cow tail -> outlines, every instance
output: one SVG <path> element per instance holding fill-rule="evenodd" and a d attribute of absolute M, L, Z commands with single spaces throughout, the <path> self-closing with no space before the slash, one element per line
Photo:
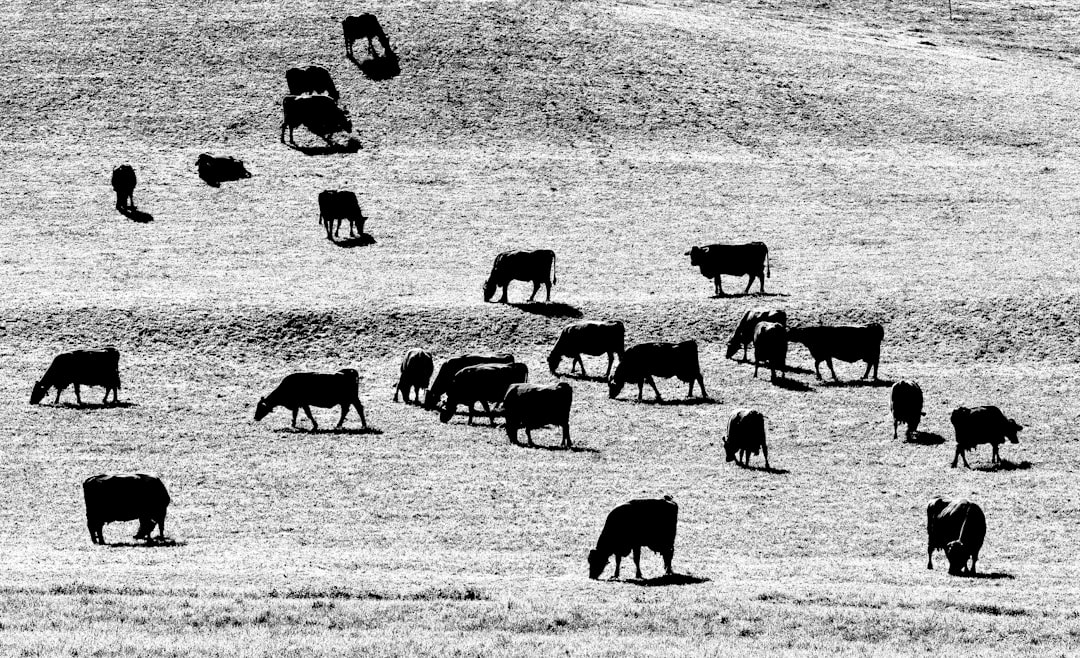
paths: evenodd
<path fill-rule="evenodd" d="M 771 279 L 771 273 L 770 262 L 769 257 L 768 248 L 766 245 L 765 249 L 766 257 L 766 276 Z"/>
<path fill-rule="evenodd" d="M 552 262 L 552 284 L 555 285 L 557 284 L 556 261 L 556 255 L 553 250 L 552 255 L 553 255 Z"/>

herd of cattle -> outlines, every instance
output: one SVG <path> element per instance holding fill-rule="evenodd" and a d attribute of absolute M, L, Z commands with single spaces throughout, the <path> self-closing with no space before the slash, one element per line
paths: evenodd
<path fill-rule="evenodd" d="M 571 384 L 538 385 L 529 382 L 529 368 L 509 354 L 465 354 L 446 360 L 436 373 L 431 353 L 413 348 L 403 357 L 394 396 L 436 412 L 445 424 L 464 406 L 471 426 L 478 403 L 494 427 L 496 413 L 501 413 L 509 440 L 517 445 L 519 429 L 533 446 L 532 430 L 552 426 L 562 429 L 561 447 L 572 448 L 570 420 L 574 394 Z M 550 372 L 556 377 L 563 358 L 587 377 L 582 356 L 607 356 L 608 397 L 616 398 L 627 384 L 636 385 L 639 402 L 648 383 L 658 401 L 662 398 L 654 378 L 675 378 L 687 384 L 690 398 L 697 383 L 702 399 L 707 397 L 696 341 L 646 342 L 626 348 L 623 322 L 584 320 L 564 327 L 547 359 Z M 755 307 L 741 316 L 727 345 L 726 357 L 733 360 L 741 347 L 744 362 L 752 346 L 755 378 L 760 367 L 769 368 L 772 383 L 786 378 L 789 344 L 805 345 L 813 360 L 816 378 L 821 381 L 820 363 L 825 362 L 836 381 L 833 360 L 867 363 L 862 378 L 877 378 L 884 331 L 882 325 L 789 326 L 785 310 Z M 617 579 L 622 558 L 632 553 L 638 579 L 642 546 L 662 555 L 666 574 L 671 574 L 679 505 L 669 496 L 662 499 L 633 500 L 612 510 L 588 559 L 590 578 L 598 578 L 613 555 Z M 360 145 L 352 134 L 352 122 L 329 71 L 319 65 L 289 68 L 285 75 L 288 94 L 282 98 L 281 142 L 296 146 L 294 130 L 302 126 L 334 149 L 354 150 Z M 103 524 L 139 519 L 138 539 L 149 539 L 156 524 L 162 538 L 169 496 L 160 478 L 143 472 L 92 476 L 83 483 L 88 527 L 93 543 L 104 543 Z M 341 429 L 351 407 L 356 410 L 363 428 L 368 426 L 359 394 L 360 372 L 346 368 L 334 373 L 298 372 L 290 374 L 256 404 L 256 422 L 280 407 L 291 411 L 293 428 L 302 409 L 315 430 L 319 427 L 310 407 L 342 409 L 337 425 Z M 975 503 L 936 498 L 927 506 L 928 568 L 932 568 L 933 550 L 944 549 L 952 574 L 973 573 L 986 530 L 984 513 Z M 115 405 L 120 387 L 118 350 L 111 347 L 60 353 L 33 388 L 30 403 L 38 405 L 52 388 L 56 390 L 55 404 L 66 387 L 73 386 L 77 404 L 82 405 L 80 386 L 102 386 Z M 768 247 L 763 243 L 695 245 L 685 254 L 704 277 L 713 281 L 715 296 L 724 296 L 721 276 L 748 276 L 745 294 L 758 279 L 761 293 L 771 272 Z M 548 303 L 556 280 L 554 251 L 538 250 L 499 253 L 482 287 L 484 301 L 507 302 L 510 283 L 517 280 L 532 283 L 531 303 L 543 285 Z M 1007 440 L 1016 443 L 1021 426 L 994 407 L 956 408 L 950 419 L 955 429 L 956 449 L 952 467 L 979 443 L 992 445 L 992 462 L 1000 461 L 998 446 Z M 766 469 L 770 469 L 764 415 L 756 409 L 735 409 L 730 415 L 723 443 L 726 459 L 747 468 L 751 455 L 762 454 Z M 319 218 L 329 240 L 337 239 L 343 221 L 349 224 L 350 238 L 364 235 L 365 220 L 354 191 L 326 189 L 318 194 Z M 342 23 L 347 57 L 354 60 L 354 41 L 366 38 L 369 54 L 387 70 L 397 70 L 397 58 L 378 20 L 371 14 L 347 17 Z M 908 441 L 915 436 L 923 413 L 924 395 L 918 384 L 903 380 L 893 385 L 889 401 L 896 440 L 899 424 L 905 424 Z M 251 176 L 239 159 L 201 154 L 197 162 L 198 175 L 210 185 Z M 118 210 L 134 209 L 135 171 L 127 164 L 116 167 L 111 178 Z M 345 146 L 334 143 L 333 134 L 347 133 Z"/>

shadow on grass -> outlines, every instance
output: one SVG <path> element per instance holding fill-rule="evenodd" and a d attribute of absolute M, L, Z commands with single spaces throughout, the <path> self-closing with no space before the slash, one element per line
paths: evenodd
<path fill-rule="evenodd" d="M 904 442 L 909 444 L 928 445 L 939 445 L 945 442 L 947 440 L 940 435 L 928 432 L 916 431 L 910 440 L 905 440 Z"/>
<path fill-rule="evenodd" d="M 750 465 L 745 466 L 739 465 L 742 470 L 757 471 L 774 475 L 784 475 L 789 474 L 790 471 L 786 469 L 780 469 L 769 467 Z"/>
<path fill-rule="evenodd" d="M 148 223 L 153 221 L 153 216 L 149 213 L 138 210 L 133 207 L 123 207 L 117 209 L 121 214 L 135 222 L 140 223 Z"/>
<path fill-rule="evenodd" d="M 353 428 L 347 427 L 326 429 L 322 428 L 312 430 L 312 429 L 287 427 L 273 430 L 276 433 L 283 434 L 330 434 L 353 435 L 382 435 L 383 431 L 377 428 L 372 427 L 364 428 Z"/>
<path fill-rule="evenodd" d="M 383 81 L 391 79 L 398 76 L 401 72 L 399 59 L 392 51 L 381 56 L 377 55 L 359 62 L 354 56 L 347 55 L 347 59 L 357 66 L 365 77 L 373 81 Z"/>
<path fill-rule="evenodd" d="M 636 579 L 627 579 L 622 582 L 644 587 L 669 586 L 677 586 L 701 584 L 711 580 L 705 577 L 694 576 L 690 574 L 672 574 L 652 578 Z"/>
<path fill-rule="evenodd" d="M 640 401 L 632 400 L 640 404 L 666 406 L 692 406 L 697 405 L 720 404 L 720 401 L 709 397 L 693 397 L 695 398 L 667 399 L 658 400 L 654 398 L 646 398 Z"/>
<path fill-rule="evenodd" d="M 88 411 L 92 411 L 115 408 L 128 408 L 137 406 L 135 403 L 126 401 L 113 403 L 85 402 L 81 405 L 73 402 L 68 402 L 64 401 L 57 405 L 53 405 L 64 408 Z"/>
<path fill-rule="evenodd" d="M 1018 463 L 1011 462 L 1010 460 L 1002 459 L 999 463 L 995 464 L 982 465 L 974 467 L 971 469 L 983 472 L 996 472 L 1003 471 L 1026 470 L 1030 469 L 1032 464 L 1026 460 Z"/>
<path fill-rule="evenodd" d="M 309 156 L 337 154 L 342 153 L 357 153 L 361 148 L 360 141 L 354 137 L 350 137 L 344 144 L 340 144 L 329 142 L 325 144 L 314 146 L 301 145 L 286 143 L 288 147 Z"/>
<path fill-rule="evenodd" d="M 573 446 L 569 448 L 565 448 L 560 445 L 543 445 L 535 443 L 531 445 L 524 442 L 513 444 L 517 447 L 528 449 L 542 450 L 556 452 L 589 453 L 600 453 L 599 449 L 587 447 Z"/>
<path fill-rule="evenodd" d="M 606 383 L 609 379 L 603 376 L 593 375 L 592 376 L 579 373 L 558 373 L 556 377 L 565 379 L 569 379 L 581 381 L 586 381 L 602 383 Z"/>
<path fill-rule="evenodd" d="M 834 381 L 824 380 L 819 382 L 819 386 L 824 387 L 850 388 L 869 387 L 875 388 L 880 387 L 891 387 L 895 382 L 883 379 L 873 380 L 858 379 L 856 380 L 848 380 Z"/>
<path fill-rule="evenodd" d="M 808 392 L 814 389 L 807 383 L 785 377 L 776 380 L 772 380 L 771 384 L 776 387 L 781 389 L 802 392 Z"/>
<path fill-rule="evenodd" d="M 959 577 L 965 578 L 995 580 L 1011 580 L 1015 579 L 1015 576 L 1002 572 L 993 572 L 987 573 L 964 574 Z"/>
<path fill-rule="evenodd" d="M 186 546 L 187 542 L 176 540 L 168 537 L 160 538 L 155 537 L 147 541 L 130 541 L 110 543 L 104 545 L 109 548 L 158 548 L 181 547 Z"/>
<path fill-rule="evenodd" d="M 546 317 L 569 318 L 583 318 L 582 312 L 574 306 L 560 302 L 526 302 L 508 304 L 522 311 Z"/>
<path fill-rule="evenodd" d="M 710 297 L 712 299 L 726 299 L 752 297 L 788 297 L 791 295 L 784 293 L 760 292 L 745 292 L 743 293 L 727 293 L 715 294 Z"/>
<path fill-rule="evenodd" d="M 353 237 L 342 240 L 332 240 L 334 245 L 339 247 L 346 248 L 363 247 L 376 244 L 376 241 L 372 235 L 363 232 L 359 237 Z"/>

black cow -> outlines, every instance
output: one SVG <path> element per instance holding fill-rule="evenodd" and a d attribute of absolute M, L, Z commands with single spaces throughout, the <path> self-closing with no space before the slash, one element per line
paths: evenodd
<path fill-rule="evenodd" d="M 340 97 L 329 71 L 321 66 L 311 65 L 312 66 L 288 68 L 286 72 L 286 79 L 290 95 L 298 96 L 304 94 L 325 94 L 336 100 Z"/>
<path fill-rule="evenodd" d="M 562 381 L 557 384 L 546 386 L 524 383 L 513 384 L 508 388 L 503 401 L 503 411 L 508 435 L 512 443 L 517 443 L 517 432 L 519 428 L 524 429 L 529 446 L 534 446 L 530 430 L 552 425 L 561 427 L 563 432 L 562 447 L 571 448 L 569 417 L 572 404 L 573 391 L 571 385 Z"/>
<path fill-rule="evenodd" d="M 615 356 L 624 354 L 624 342 L 625 328 L 623 323 L 618 321 L 579 321 L 564 327 L 554 347 L 548 357 L 549 369 L 553 375 L 557 375 L 556 371 L 563 357 L 572 358 L 571 373 L 576 365 L 580 365 L 582 374 L 587 377 L 581 355 L 608 355 L 608 368 L 604 378 L 609 379 Z"/>
<path fill-rule="evenodd" d="M 743 361 L 747 360 L 747 348 L 753 341 L 755 328 L 759 322 L 774 322 L 784 326 L 788 325 L 785 311 L 778 309 L 755 308 L 746 312 L 737 325 L 727 347 L 726 358 L 732 359 L 740 347 L 743 349 Z"/>
<path fill-rule="evenodd" d="M 144 473 L 120 473 L 92 476 L 84 481 L 83 486 L 88 529 L 93 543 L 104 544 L 103 527 L 105 523 L 138 519 L 140 523 L 135 539 L 151 540 L 151 532 L 156 524 L 159 529 L 159 538 L 164 538 L 164 529 L 167 507 L 171 501 L 163 482 L 155 475 Z"/>
<path fill-rule="evenodd" d="M 199 155 L 196 163 L 199 177 L 210 186 L 217 187 L 224 182 L 250 178 L 251 174 L 247 171 L 242 161 L 233 157 L 223 156 L 217 157 L 204 153 Z"/>
<path fill-rule="evenodd" d="M 917 431 L 923 412 L 924 398 L 922 389 L 918 384 L 912 381 L 903 380 L 897 382 L 892 386 L 890 394 L 890 408 L 894 421 L 894 440 L 898 439 L 898 425 L 902 423 L 907 425 L 905 436 L 906 440 L 910 441 Z"/>
<path fill-rule="evenodd" d="M 754 376 L 757 377 L 759 366 L 764 364 L 771 369 L 771 381 L 775 383 L 777 369 L 779 369 L 783 378 L 786 367 L 786 358 L 788 347 L 787 331 L 783 324 L 772 322 L 761 322 L 756 325 L 753 336 L 755 367 Z"/>
<path fill-rule="evenodd" d="M 350 230 L 350 238 L 355 237 L 356 233 L 363 237 L 365 223 L 367 219 L 363 214 L 354 192 L 346 190 L 324 190 L 319 193 L 318 197 L 319 211 L 320 209 L 319 220 L 325 227 L 328 240 L 333 240 L 338 234 L 343 220 L 348 222 Z M 336 219 L 336 225 L 331 233 L 330 231 Z"/>
<path fill-rule="evenodd" d="M 697 343 L 693 339 L 679 343 L 661 342 L 649 342 L 636 345 L 626 350 L 609 382 L 609 397 L 614 398 L 620 393 L 626 383 L 638 384 L 639 391 L 638 400 L 641 401 L 644 382 L 648 382 L 654 390 L 657 400 L 663 400 L 652 377 L 676 377 L 681 381 L 689 383 L 688 397 L 692 397 L 695 380 L 699 383 L 702 399 L 707 397 L 699 364 Z"/>
<path fill-rule="evenodd" d="M 126 164 L 122 164 L 113 170 L 111 178 L 111 184 L 116 195 L 116 210 L 132 209 L 136 208 L 133 198 L 133 192 L 137 182 L 135 171 L 132 167 Z"/>
<path fill-rule="evenodd" d="M 465 404 L 468 408 L 468 425 L 473 423 L 475 403 L 479 402 L 488 416 L 492 426 L 496 425 L 490 404 L 502 403 L 511 384 L 528 382 L 528 367 L 522 363 L 510 363 L 508 364 L 482 364 L 463 368 L 455 374 L 446 392 L 446 402 L 440 413 L 440 422 L 447 423 L 453 417 L 459 404 Z"/>
<path fill-rule="evenodd" d="M 388 39 L 378 20 L 373 14 L 365 13 L 358 16 L 348 16 L 342 22 L 343 34 L 345 42 L 347 57 L 354 60 L 353 43 L 359 39 L 367 39 L 369 54 L 373 57 L 378 57 L 372 42 L 377 39 L 387 56 L 392 56 L 393 52 Z"/>
<path fill-rule="evenodd" d="M 254 419 L 258 421 L 265 417 L 277 407 L 284 407 L 292 412 L 292 427 L 296 427 L 298 411 L 302 408 L 312 423 L 312 431 L 318 430 L 318 425 L 311 412 L 310 406 L 325 408 L 341 405 L 341 416 L 336 427 L 341 428 L 351 405 L 360 416 L 363 428 L 367 428 L 364 409 L 358 397 L 359 373 L 354 369 L 343 369 L 335 373 L 297 372 L 286 376 L 272 392 L 258 401 Z"/>
<path fill-rule="evenodd" d="M 340 132 L 351 133 L 353 127 L 348 112 L 338 104 L 332 96 L 321 94 L 312 94 L 299 96 L 289 95 L 284 97 L 282 102 L 283 114 L 283 121 L 281 125 L 281 142 L 285 143 L 286 128 L 289 135 L 288 143 L 295 145 L 293 132 L 296 127 L 303 126 L 331 145 L 330 135 Z"/>
<path fill-rule="evenodd" d="M 504 288 L 499 302 L 507 302 L 508 285 L 512 280 L 533 282 L 534 288 L 529 300 L 533 301 L 542 284 L 546 286 L 546 300 L 550 301 L 551 286 L 558 281 L 554 271 L 556 258 L 555 253 L 550 250 L 536 250 L 534 251 L 510 251 L 501 253 L 496 256 L 490 275 L 483 285 L 484 301 L 491 301 L 498 287 Z"/>
<path fill-rule="evenodd" d="M 425 408 L 434 410 L 437 406 L 448 389 L 455 375 L 463 368 L 475 365 L 488 364 L 506 364 L 514 362 L 514 357 L 509 354 L 492 354 L 470 353 L 449 359 L 441 366 L 425 396 Z"/>
<path fill-rule="evenodd" d="M 117 404 L 120 385 L 118 365 L 119 361 L 119 352 L 114 346 L 98 349 L 83 349 L 62 353 L 56 356 L 42 378 L 34 384 L 30 400 L 30 404 L 38 404 L 45 396 L 50 388 L 56 388 L 55 404 L 59 403 L 61 393 L 68 385 L 73 385 L 77 403 L 81 406 L 80 386 L 102 386 L 106 390 L 102 403 L 107 405 L 110 390 L 113 394 L 113 404 Z"/>
<path fill-rule="evenodd" d="M 822 379 L 819 369 L 820 362 L 826 361 L 834 381 L 838 381 L 832 363 L 833 358 L 846 362 L 865 361 L 867 366 L 861 378 L 865 380 L 873 368 L 873 379 L 877 382 L 881 345 L 884 334 L 883 327 L 875 322 L 864 326 L 824 326 L 797 328 L 788 328 L 787 333 L 788 343 L 800 343 L 807 347 L 815 363 L 815 371 L 818 381 Z"/>
<path fill-rule="evenodd" d="M 964 500 L 952 501 L 936 497 L 927 505 L 928 561 L 927 569 L 933 569 L 932 558 L 934 550 L 943 549 L 950 564 L 949 573 L 953 575 L 975 575 L 979 552 L 983 544 L 986 532 L 986 520 L 983 512 L 977 504 Z M 969 557 L 971 561 L 970 569 L 966 569 Z"/>
<path fill-rule="evenodd" d="M 609 514 L 594 550 L 590 551 L 588 559 L 590 579 L 597 579 L 603 572 L 611 556 L 615 557 L 614 579 L 618 579 L 622 558 L 633 552 L 637 580 L 641 579 L 640 560 L 641 547 L 646 547 L 660 554 L 664 560 L 665 575 L 672 575 L 672 563 L 678 516 L 678 506 L 670 495 L 661 499 L 644 499 L 634 500 L 614 508 Z"/>
<path fill-rule="evenodd" d="M 997 406 L 981 406 L 972 408 L 960 407 L 953 411 L 950 418 L 955 430 L 956 440 L 956 451 L 951 467 L 956 468 L 958 459 L 962 459 L 965 467 L 970 468 L 964 453 L 983 443 L 992 445 L 992 463 L 1000 463 L 999 446 L 1007 440 L 1012 443 L 1018 443 L 1017 433 L 1024 428 L 1012 419 L 1006 418 Z"/>
<path fill-rule="evenodd" d="M 759 411 L 748 409 L 736 409 L 731 415 L 728 422 L 727 434 L 723 442 L 727 461 L 735 461 L 739 466 L 749 467 L 749 455 L 763 454 L 766 469 L 770 468 L 768 461 L 768 453 L 763 415 Z"/>
<path fill-rule="evenodd" d="M 691 256 L 691 266 L 698 266 L 703 276 L 714 281 L 714 291 L 716 296 L 724 296 L 721 284 L 721 275 L 750 276 L 744 294 L 748 292 L 755 278 L 760 280 L 760 292 L 764 294 L 764 278 L 771 275 L 767 246 L 762 241 L 739 245 L 717 244 L 702 246 L 695 246 L 683 255 Z"/>
<path fill-rule="evenodd" d="M 405 403 L 410 403 L 410 392 L 414 387 L 416 391 L 414 398 L 416 403 L 420 404 L 420 390 L 428 387 L 434 369 L 433 360 L 429 353 L 421 349 L 411 349 L 405 354 L 400 367 L 400 376 L 395 388 L 394 402 L 398 401 L 399 393 L 403 396 Z"/>

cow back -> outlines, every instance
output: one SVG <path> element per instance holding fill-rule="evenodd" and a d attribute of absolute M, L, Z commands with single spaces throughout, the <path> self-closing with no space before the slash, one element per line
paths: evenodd
<path fill-rule="evenodd" d="M 93 476 L 84 481 L 83 486 L 87 517 L 100 522 L 127 521 L 136 519 L 162 515 L 170 502 L 170 498 L 164 485 L 156 475 L 147 473 L 115 473 Z"/>

